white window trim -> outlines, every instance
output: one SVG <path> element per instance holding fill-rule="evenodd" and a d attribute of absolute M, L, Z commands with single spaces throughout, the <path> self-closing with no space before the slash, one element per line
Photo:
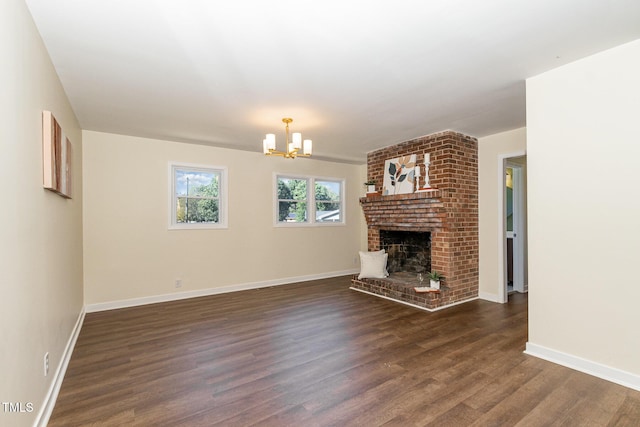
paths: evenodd
<path fill-rule="evenodd" d="M 344 178 L 284 173 L 280 173 L 274 172 L 273 177 L 273 215 L 274 227 L 288 228 L 293 227 L 333 227 L 346 225 L 346 179 Z M 278 191 L 278 178 L 295 179 L 304 179 L 311 180 L 311 185 L 307 185 L 307 204 L 313 204 L 313 211 L 309 212 L 310 221 L 304 222 L 282 222 L 278 221 L 279 214 Z M 340 202 L 340 208 L 341 222 L 316 222 L 315 215 L 315 191 L 312 190 L 315 188 L 315 181 L 328 181 L 339 182 L 341 195 Z"/>
<path fill-rule="evenodd" d="M 227 229 L 228 227 L 228 168 L 224 166 L 219 166 L 177 162 L 169 162 L 168 167 L 169 195 L 168 200 L 168 230 L 207 229 Z M 175 197 L 175 185 L 174 170 L 179 168 L 218 172 L 220 173 L 219 204 L 220 209 L 218 223 L 186 224 L 180 224 L 176 223 Z"/>

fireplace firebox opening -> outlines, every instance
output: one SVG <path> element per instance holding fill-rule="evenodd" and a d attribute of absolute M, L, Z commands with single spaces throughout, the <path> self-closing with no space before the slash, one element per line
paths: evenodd
<path fill-rule="evenodd" d="M 425 232 L 388 230 L 380 230 L 380 249 L 384 249 L 388 254 L 387 269 L 389 273 L 403 272 L 418 273 L 431 271 L 431 232 Z"/>

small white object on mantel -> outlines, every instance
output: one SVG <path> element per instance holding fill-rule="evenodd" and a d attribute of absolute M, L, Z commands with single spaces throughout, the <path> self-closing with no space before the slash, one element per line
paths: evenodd
<path fill-rule="evenodd" d="M 425 152 L 424 157 L 425 169 L 424 180 L 424 184 L 422 188 L 418 188 L 415 192 L 431 191 L 435 190 L 430 186 L 429 179 L 430 154 Z M 419 168 L 418 166 L 418 170 L 419 172 Z M 418 176 L 420 175 L 415 175 Z"/>

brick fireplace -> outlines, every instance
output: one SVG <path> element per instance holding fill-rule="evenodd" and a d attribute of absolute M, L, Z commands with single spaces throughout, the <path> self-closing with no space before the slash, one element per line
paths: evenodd
<path fill-rule="evenodd" d="M 477 139 L 460 133 L 446 131 L 405 142 L 369 153 L 367 157 L 367 178 L 376 182 L 376 189 L 382 188 L 385 160 L 413 154 L 417 154 L 417 164 L 424 170 L 424 153 L 430 153 L 429 174 L 432 191 L 383 196 L 379 194 L 369 195 L 360 199 L 367 223 L 368 233 L 368 251 L 381 250 L 380 230 L 430 233 L 430 268 L 444 275 L 443 287 L 439 293 L 418 294 L 412 288 L 417 286 L 414 272 L 393 272 L 388 279 L 352 279 L 352 289 L 368 292 L 431 310 L 478 297 L 478 186 Z"/>

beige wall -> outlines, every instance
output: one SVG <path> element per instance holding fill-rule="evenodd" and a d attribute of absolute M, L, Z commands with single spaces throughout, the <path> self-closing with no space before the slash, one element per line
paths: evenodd
<path fill-rule="evenodd" d="M 1 273 L 0 322 L 2 326 L 2 341 L 0 349 L 0 401 L 33 404 L 33 412 L 9 413 L 0 407 L 0 425 L 23 426 L 32 425 L 41 410 L 68 341 L 82 309 L 82 171 L 81 167 L 82 147 L 81 132 L 23 0 L 3 0 L 0 4 L 0 53 L 2 60 L 0 71 L 0 174 L 3 204 L 0 226 L 0 269 Z M 74 199 L 68 200 L 42 188 L 42 113 L 44 109 L 52 111 L 73 143 L 73 171 Z M 46 378 L 43 372 L 44 352 L 50 352 L 50 371 Z"/>
<path fill-rule="evenodd" d="M 360 267 L 355 261 L 361 246 L 362 213 L 357 200 L 364 192 L 363 167 L 308 159 L 268 158 L 258 152 L 248 152 L 180 143 L 84 131 L 85 202 L 84 221 L 85 302 L 90 305 L 132 300 L 126 304 L 164 295 L 183 296 L 210 289 L 249 286 L 347 273 Z M 229 195 L 228 229 L 208 230 L 168 230 L 168 165 L 170 161 L 228 167 Z M 275 172 L 342 178 L 346 179 L 346 226 L 281 228 L 274 227 L 273 180 Z M 176 290 L 174 281 L 182 278 L 182 288 Z"/>
<path fill-rule="evenodd" d="M 497 302 L 502 302 L 500 290 L 500 270 L 504 265 L 501 259 L 503 251 L 500 245 L 504 243 L 500 238 L 499 213 L 500 193 L 504 189 L 500 184 L 502 177 L 502 163 L 505 158 L 524 154 L 526 147 L 526 128 L 522 128 L 497 134 L 478 139 L 479 185 L 479 237 L 480 241 L 479 250 L 480 263 L 479 274 L 479 292 L 481 298 Z"/>
<path fill-rule="evenodd" d="M 640 387 L 640 281 L 638 273 L 638 257 L 640 253 L 640 196 L 638 170 L 640 155 L 638 124 L 640 114 L 640 39 L 534 77 L 527 81 L 527 158 L 529 178 L 529 348 L 538 353 L 548 352 L 553 358 L 565 357 L 574 362 L 581 360 L 592 369 L 611 373 L 607 367 L 635 375 L 636 387 Z"/>

